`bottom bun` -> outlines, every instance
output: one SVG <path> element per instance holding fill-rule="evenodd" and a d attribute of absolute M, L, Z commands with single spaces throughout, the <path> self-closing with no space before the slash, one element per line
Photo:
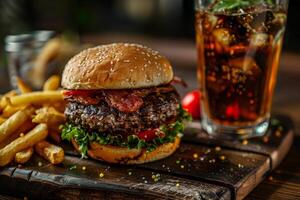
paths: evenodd
<path fill-rule="evenodd" d="M 109 145 L 102 145 L 98 143 L 92 142 L 90 144 L 90 148 L 88 151 L 89 158 L 90 157 L 97 160 L 105 161 L 111 163 L 134 164 L 141 164 L 158 160 L 165 158 L 174 153 L 179 146 L 180 142 L 180 138 L 176 137 L 174 143 L 166 143 L 159 146 L 154 150 L 150 152 L 147 152 L 146 149 L 129 149 L 126 147 L 120 147 Z M 76 150 L 80 153 L 79 147 L 75 140 L 72 138 L 72 143 Z"/>

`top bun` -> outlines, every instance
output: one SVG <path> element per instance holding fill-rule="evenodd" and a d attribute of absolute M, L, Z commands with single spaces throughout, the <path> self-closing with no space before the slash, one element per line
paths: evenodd
<path fill-rule="evenodd" d="M 158 52 L 144 46 L 135 44 L 119 43 L 99 46 L 87 49 L 76 55 L 66 64 L 62 77 L 62 86 L 67 89 L 128 89 L 148 87 L 158 86 L 159 85 L 169 83 L 173 78 L 173 71 L 169 62 L 165 57 L 161 56 Z"/>

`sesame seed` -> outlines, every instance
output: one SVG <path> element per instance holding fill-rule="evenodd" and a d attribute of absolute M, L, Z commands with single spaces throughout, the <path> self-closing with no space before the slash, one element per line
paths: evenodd
<path fill-rule="evenodd" d="M 242 143 L 243 145 L 247 145 L 248 144 L 248 140 L 243 140 Z"/>
<path fill-rule="evenodd" d="M 266 135 L 264 138 L 263 136 L 263 141 L 264 143 L 268 143 L 269 139 Z"/>
<path fill-rule="evenodd" d="M 85 171 L 86 170 L 86 166 L 82 166 L 82 170 Z"/>
<path fill-rule="evenodd" d="M 99 175 L 100 178 L 104 177 L 104 173 L 101 172 Z"/>
<path fill-rule="evenodd" d="M 203 153 L 208 154 L 211 152 L 211 149 L 208 149 Z"/>
<path fill-rule="evenodd" d="M 227 158 L 223 155 L 222 154 L 219 158 L 221 159 L 219 160 L 223 160 L 222 161 L 226 159 Z"/>
<path fill-rule="evenodd" d="M 276 138 L 277 137 L 281 137 L 282 133 L 281 135 L 281 131 L 277 130 L 275 133 Z"/>
<path fill-rule="evenodd" d="M 221 149 L 221 147 L 217 146 L 215 147 L 215 151 L 220 151 Z"/>

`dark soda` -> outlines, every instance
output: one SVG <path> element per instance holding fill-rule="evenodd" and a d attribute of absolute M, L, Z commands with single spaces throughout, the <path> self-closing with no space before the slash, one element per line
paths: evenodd
<path fill-rule="evenodd" d="M 196 35 L 198 54 L 198 73 L 200 85 L 203 96 L 202 109 L 206 117 L 216 124 L 240 126 L 250 126 L 258 123 L 268 117 L 270 111 L 279 61 L 286 18 L 286 13 L 279 9 L 259 8 L 259 9 L 243 11 L 239 13 L 232 14 L 220 13 L 212 13 L 201 11 L 196 11 Z"/>

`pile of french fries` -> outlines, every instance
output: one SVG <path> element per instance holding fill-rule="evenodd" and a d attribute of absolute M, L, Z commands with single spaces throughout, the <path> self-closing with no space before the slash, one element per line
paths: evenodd
<path fill-rule="evenodd" d="M 63 99 L 62 93 L 59 89 L 60 83 L 60 76 L 51 76 L 44 84 L 43 91 L 34 91 L 24 83 L 24 81 L 17 77 L 18 91 L 13 90 L 3 95 L 0 100 L 0 166 L 4 166 L 14 161 L 15 163 L 22 164 L 26 163 L 32 156 L 34 152 L 41 156 L 53 164 L 60 164 L 64 159 L 64 151 L 61 147 L 46 141 L 49 139 L 54 143 L 59 144 L 61 141 L 59 126 L 65 122 L 65 117 L 63 113 L 65 106 Z"/>

